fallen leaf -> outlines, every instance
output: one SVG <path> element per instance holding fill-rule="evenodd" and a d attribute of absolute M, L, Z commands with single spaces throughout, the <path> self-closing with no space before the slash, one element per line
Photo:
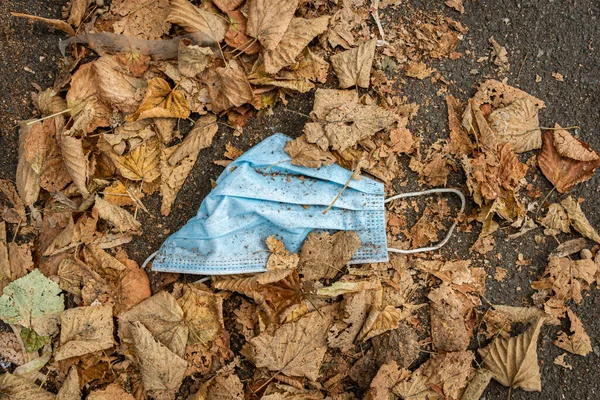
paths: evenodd
<path fill-rule="evenodd" d="M 9 324 L 17 324 L 29 329 L 33 329 L 39 336 L 50 336 L 58 332 L 59 315 L 64 309 L 64 302 L 60 287 L 53 281 L 45 277 L 37 268 L 28 274 L 10 283 L 4 289 L 3 294 L 0 298 L 0 319 Z"/>
<path fill-rule="evenodd" d="M 40 388 L 34 381 L 22 376 L 12 374 L 7 371 L 0 376 L 0 392 L 6 399 L 16 399 L 55 400 L 56 396 L 55 395 Z"/>
<path fill-rule="evenodd" d="M 415 329 L 407 323 L 401 321 L 398 328 L 384 333 L 373 338 L 372 341 L 374 352 L 374 358 L 378 364 L 387 363 L 394 361 L 399 366 L 403 368 L 407 368 L 415 362 L 419 357 L 420 351 L 420 347 L 418 335 Z"/>
<path fill-rule="evenodd" d="M 344 105 L 345 104 L 358 104 L 359 100 L 357 92 L 353 90 L 347 90 L 325 89 L 318 88 L 315 93 L 315 97 L 313 105 L 313 109 L 311 112 L 311 117 L 317 121 L 324 120 L 331 111 Z"/>
<path fill-rule="evenodd" d="M 243 70 L 239 68 L 225 67 L 213 69 L 205 71 L 205 81 L 207 86 L 211 110 L 216 113 L 234 107 L 238 107 L 252 100 L 253 94 L 252 89 Z"/>
<path fill-rule="evenodd" d="M 313 19 L 293 18 L 291 21 L 288 28 L 277 46 L 271 50 L 266 49 L 264 53 L 264 61 L 265 71 L 270 74 L 277 74 L 282 68 L 293 64 L 304 49 L 316 36 L 321 34 L 327 30 L 329 19 L 328 15 Z"/>
<path fill-rule="evenodd" d="M 143 386 L 145 391 L 158 394 L 165 393 L 173 396 L 180 386 L 183 381 L 185 372 L 187 365 L 186 361 L 174 353 L 154 338 L 149 330 L 140 322 L 134 322 L 131 330 L 133 338 L 134 348 L 134 352 L 141 370 Z"/>
<path fill-rule="evenodd" d="M 126 267 L 117 277 L 118 284 L 117 289 L 116 303 L 114 309 L 114 314 L 117 316 L 150 297 L 151 293 L 149 279 L 145 269 L 140 268 L 134 260 L 129 259 L 124 251 L 120 251 L 116 256 L 118 261 Z"/>
<path fill-rule="evenodd" d="M 12 330 L 8 330 L 0 333 L 0 357 L 6 362 L 12 363 L 18 366 L 26 363 L 24 351 L 22 351 L 23 347 L 21 340 Z"/>
<path fill-rule="evenodd" d="M 175 354 L 183 356 L 188 339 L 189 328 L 184 323 L 184 312 L 175 298 L 170 294 L 166 292 L 160 292 L 145 300 L 118 316 L 118 324 L 119 328 L 118 333 L 121 342 L 130 345 L 134 342 L 133 334 L 134 323 L 138 322 L 144 325 L 150 332 L 153 336 Z"/>
<path fill-rule="evenodd" d="M 343 317 L 333 323 L 329 330 L 327 341 L 330 348 L 339 348 L 345 351 L 351 348 L 367 316 L 373 300 L 372 293 L 365 291 L 361 291 L 345 295 L 341 305 Z"/>
<path fill-rule="evenodd" d="M 329 297 L 333 298 L 342 295 L 356 293 L 371 290 L 381 290 L 381 283 L 377 280 L 366 280 L 362 281 L 338 281 L 329 286 L 324 287 L 317 289 L 317 296 Z"/>
<path fill-rule="evenodd" d="M 311 312 L 296 322 L 284 324 L 271 335 L 264 333 L 250 340 L 253 363 L 259 368 L 265 368 L 289 376 L 303 376 L 313 381 L 317 380 L 322 362 L 327 349 L 327 333 L 332 321 L 332 315 L 331 310 L 325 310 L 321 309 L 320 312 Z"/>
<path fill-rule="evenodd" d="M 11 12 L 10 14 L 15 17 L 24 18 L 45 23 L 53 28 L 60 30 L 66 33 L 70 36 L 75 36 L 76 34 L 74 30 L 67 22 L 57 19 L 50 19 L 32 15 L 25 14 L 21 13 Z"/>
<path fill-rule="evenodd" d="M 594 241 L 600 244 L 600 236 L 593 227 L 583 212 L 580 205 L 570 196 L 560 202 L 566 211 L 571 225 L 578 232 L 585 237 Z"/>
<path fill-rule="evenodd" d="M 361 341 L 365 341 L 383 333 L 398 328 L 400 322 L 403 318 L 402 313 L 393 306 L 389 305 L 382 309 L 372 308 L 367 318 L 358 335 L 357 340 Z"/>
<path fill-rule="evenodd" d="M 568 216 L 564 208 L 558 203 L 552 203 L 548 208 L 548 212 L 540 222 L 544 226 L 547 228 L 559 231 L 566 233 L 570 233 L 570 224 Z"/>
<path fill-rule="evenodd" d="M 241 6 L 244 2 L 244 0 L 214 0 L 213 2 L 221 11 L 225 12 L 229 12 L 235 10 Z"/>
<path fill-rule="evenodd" d="M 446 0 L 445 3 L 445 5 L 454 9 L 462 14 L 464 11 L 463 0 Z"/>
<path fill-rule="evenodd" d="M 98 148 L 108 155 L 115 165 L 123 177 L 134 181 L 153 182 L 160 176 L 160 152 L 161 146 L 157 136 L 152 136 L 141 143 L 126 154 L 120 155 L 113 152 L 110 145 L 102 139 L 98 142 Z"/>
<path fill-rule="evenodd" d="M 361 245 L 358 235 L 353 231 L 340 231 L 332 235 L 325 231 L 313 231 L 307 237 L 304 242 L 300 252 L 300 261 L 299 272 L 305 280 L 311 280 L 330 279 L 336 276 L 348 263 Z"/>
<path fill-rule="evenodd" d="M 196 155 L 201 150 L 210 146 L 214 137 L 218 130 L 217 120 L 215 114 L 208 114 L 199 118 L 192 129 L 185 138 L 181 145 L 168 159 L 169 165 L 174 166 L 187 157 L 191 155 Z"/>
<path fill-rule="evenodd" d="M 184 285 L 182 298 L 178 301 L 182 309 L 185 323 L 189 330 L 189 344 L 194 344 L 201 343 L 208 347 L 216 338 L 223 328 L 222 323 L 222 299 L 209 291 L 204 290 L 199 285 L 191 285 Z"/>
<path fill-rule="evenodd" d="M 196 394 L 188 400 L 203 400 L 207 399 L 222 400 L 244 400 L 244 386 L 237 375 L 235 373 L 231 373 L 225 376 L 223 375 L 218 375 L 206 382 Z"/>
<path fill-rule="evenodd" d="M 593 351 L 591 344 L 590 338 L 587 334 L 579 317 L 569 308 L 567 312 L 570 322 L 570 331 L 573 333 L 569 337 L 565 332 L 559 331 L 557 339 L 553 343 L 554 345 L 571 353 L 583 356 L 585 356 Z"/>
<path fill-rule="evenodd" d="M 97 209 L 99 217 L 109 222 L 115 226 L 115 228 L 122 232 L 129 232 L 127 231 L 138 232 L 141 230 L 141 224 L 130 213 L 123 209 L 108 202 L 96 194 L 94 206 Z"/>
<path fill-rule="evenodd" d="M 476 370 L 475 376 L 470 381 L 461 398 L 461 400 L 479 400 L 483 394 L 489 383 L 491 379 L 493 374 L 486 369 L 482 368 Z"/>
<path fill-rule="evenodd" d="M 146 90 L 145 95 L 137 111 L 130 117 L 132 121 L 149 118 L 180 118 L 185 119 L 189 117 L 190 113 L 190 109 L 184 94 L 182 91 L 170 88 L 169 84 L 163 78 L 153 78 L 148 81 L 148 86 Z"/>
<path fill-rule="evenodd" d="M 497 338 L 489 345 L 484 348 L 478 350 L 479 353 L 483 360 L 483 366 L 493 374 L 493 378 L 504 386 L 511 388 L 520 388 L 526 391 L 541 391 L 541 384 L 539 368 L 537 356 L 537 340 L 544 321 L 542 317 L 532 323 L 528 330 L 519 335 L 509 339 Z"/>
<path fill-rule="evenodd" d="M 71 79 L 70 83 L 70 87 L 66 95 L 67 106 L 71 109 L 70 114 L 73 118 L 85 109 L 93 109 L 93 117 L 85 128 L 85 132 L 91 132 L 98 127 L 103 127 L 110 126 L 110 118 L 112 115 L 112 109 L 99 100 L 98 91 L 98 80 L 94 63 L 90 62 L 82 65 L 76 70 Z"/>
<path fill-rule="evenodd" d="M 71 366 L 69 370 L 68 374 L 56 397 L 56 400 L 78 400 L 82 398 L 82 394 L 80 389 L 79 378 L 76 366 Z"/>
<path fill-rule="evenodd" d="M 286 143 L 284 150 L 291 158 L 291 164 L 312 168 L 320 168 L 323 164 L 330 165 L 336 161 L 335 157 L 328 151 L 323 150 L 315 144 L 308 142 L 305 135 L 299 137 Z"/>
<path fill-rule="evenodd" d="M 146 39 L 159 39 L 170 30 L 171 26 L 167 21 L 170 9 L 169 4 L 169 0 L 156 0 L 150 5 L 144 0 L 116 0 L 111 3 L 110 10 L 112 14 L 121 17 L 112 25 L 114 33 Z"/>
<path fill-rule="evenodd" d="M 453 289 L 448 284 L 442 284 L 439 288 L 432 290 L 428 295 L 430 302 L 431 333 L 432 342 L 436 351 L 449 352 L 466 350 L 472 334 L 466 323 L 466 315 L 469 310 L 461 299 Z"/>
<path fill-rule="evenodd" d="M 339 87 L 343 89 L 351 87 L 355 85 L 364 88 L 368 88 L 370 83 L 370 74 L 377 41 L 374 39 L 368 41 L 353 49 L 341 52 L 336 54 L 331 57 L 331 63 L 338 78 L 339 82 Z"/>
<path fill-rule="evenodd" d="M 40 190 L 40 177 L 46 154 L 47 133 L 45 128 L 46 124 L 38 122 L 29 125 L 25 124 L 21 125 L 19 131 L 19 151 L 16 175 L 16 186 L 20 197 L 26 205 L 31 205 L 37 201 Z"/>
<path fill-rule="evenodd" d="M 86 15 L 87 9 L 91 3 L 91 0 L 73 0 L 70 5 L 69 16 L 67 20 L 69 24 L 75 27 L 79 27 L 83 20 Z"/>
<path fill-rule="evenodd" d="M 228 28 L 228 25 L 225 18 L 220 15 L 196 7 L 187 0 L 170 0 L 170 9 L 167 21 L 178 25 L 184 28 L 188 32 L 198 35 L 202 39 L 206 38 L 215 43 L 219 43 L 223 41 Z"/>
<path fill-rule="evenodd" d="M 115 107 L 124 112 L 131 113 L 135 112 L 138 108 L 141 100 L 141 93 L 145 88 L 146 82 L 142 79 L 130 76 L 123 72 L 122 67 L 115 56 L 107 56 L 99 57 L 93 64 L 97 79 L 97 84 L 98 96 L 100 100 Z"/>
<path fill-rule="evenodd" d="M 400 370 L 395 361 L 390 361 L 392 362 L 381 365 L 377 373 L 370 383 L 368 398 L 374 400 L 388 400 L 391 396 L 395 396 L 391 392 L 392 388 L 400 381 L 405 379 L 411 373 L 406 370 Z"/>
<path fill-rule="evenodd" d="M 412 152 L 413 146 L 415 142 L 411 132 L 407 129 L 406 125 L 408 122 L 408 118 L 401 118 L 398 122 L 398 127 L 390 131 L 390 138 L 389 142 L 390 150 L 395 153 L 403 153 L 408 154 Z"/>
<path fill-rule="evenodd" d="M 584 182 L 591 178 L 594 172 L 600 165 L 600 156 L 586 144 L 574 138 L 570 133 L 563 129 L 557 124 L 555 124 L 556 131 L 548 131 L 544 133 L 542 151 L 538 158 L 538 164 L 543 173 L 546 177 L 556 188 L 561 193 L 565 193 L 577 184 Z"/>
<path fill-rule="evenodd" d="M 363 20 L 360 16 L 355 13 L 350 2 L 342 2 L 342 7 L 332 16 L 329 29 L 326 34 L 327 40 L 330 46 L 334 49 L 338 46 L 348 49 L 355 46 L 356 44 L 354 36 L 352 32 L 354 29 L 358 28 Z"/>
<path fill-rule="evenodd" d="M 557 72 L 554 72 L 551 74 L 557 81 L 562 82 L 564 81 L 564 76 L 561 74 Z"/>
<path fill-rule="evenodd" d="M 572 370 L 573 368 L 572 366 L 565 361 L 565 357 L 567 354 L 568 353 L 563 353 L 555 358 L 553 361 L 554 364 L 561 366 L 566 369 Z"/>
<path fill-rule="evenodd" d="M 408 77 L 416 78 L 417 79 L 422 80 L 428 77 L 437 70 L 434 68 L 427 68 L 427 65 L 423 62 L 416 61 L 412 61 L 407 64 L 405 72 Z"/>
<path fill-rule="evenodd" d="M 549 257 L 560 258 L 569 256 L 573 254 L 578 253 L 582 250 L 587 246 L 587 241 L 583 238 L 577 238 L 579 239 L 574 239 L 566 241 L 557 246 L 549 255 Z"/>
<path fill-rule="evenodd" d="M 225 37 L 225 42 L 231 47 L 237 51 L 245 53 L 250 55 L 258 53 L 261 49 L 260 43 L 246 34 L 247 30 L 247 17 L 239 10 L 228 10 L 227 13 L 230 22 L 228 30 Z"/>
<path fill-rule="evenodd" d="M 538 109 L 544 108 L 545 104 L 543 101 L 531 95 L 526 92 L 494 79 L 490 79 L 482 83 L 476 93 L 472 98 L 473 104 L 480 107 L 488 103 L 494 109 L 505 107 L 520 99 L 527 99 Z"/>
<path fill-rule="evenodd" d="M 67 135 L 67 131 L 63 133 L 60 137 L 59 145 L 65 167 L 78 190 L 83 196 L 88 196 L 89 192 L 87 188 L 88 172 L 88 159 L 86 154 L 84 153 L 82 140 Z"/>
<path fill-rule="evenodd" d="M 40 177 L 40 187 L 51 193 L 55 193 L 60 191 L 66 187 L 73 180 L 67 169 L 61 151 L 57 136 L 50 134 L 47 139 L 47 149 L 46 156 Z"/>
<path fill-rule="evenodd" d="M 259 40 L 264 47 L 269 50 L 274 50 L 279 44 L 291 21 L 298 6 L 298 0 L 250 0 L 248 4 L 248 19 L 246 33 L 251 36 Z"/>
<path fill-rule="evenodd" d="M 112 383 L 102 390 L 98 389 L 93 391 L 88 395 L 87 400 L 112 400 L 116 399 L 123 400 L 135 400 L 135 397 L 128 393 L 124 390 L 116 383 Z"/>
<path fill-rule="evenodd" d="M 505 47 L 500 45 L 493 36 L 488 40 L 492 46 L 492 51 L 491 55 L 494 63 L 498 68 L 499 72 L 502 74 L 506 74 L 510 69 L 510 65 L 508 57 L 508 53 Z"/>
<path fill-rule="evenodd" d="M 66 110 L 68 106 L 65 99 L 59 95 L 57 91 L 53 88 L 49 88 L 37 94 L 33 94 L 32 98 L 36 104 L 36 106 L 44 118 L 54 114 L 61 113 Z"/>
<path fill-rule="evenodd" d="M 541 132 L 539 128 L 538 107 L 531 100 L 524 98 L 515 101 L 506 107 L 495 110 L 489 115 L 488 119 L 490 128 L 493 130 L 495 138 L 498 144 L 510 143 L 513 149 L 516 153 L 520 153 L 540 148 L 542 144 Z"/>
<path fill-rule="evenodd" d="M 266 243 L 271 253 L 267 259 L 266 268 L 268 270 L 289 270 L 294 268 L 298 265 L 299 259 L 298 255 L 289 253 L 282 241 L 278 240 L 274 235 L 266 238 Z"/>
<path fill-rule="evenodd" d="M 192 78 L 204 71 L 213 59 L 214 57 L 213 51 L 207 47 L 202 47 L 195 45 L 188 39 L 183 39 L 179 41 L 178 62 L 177 66 L 179 71 L 186 77 Z"/>

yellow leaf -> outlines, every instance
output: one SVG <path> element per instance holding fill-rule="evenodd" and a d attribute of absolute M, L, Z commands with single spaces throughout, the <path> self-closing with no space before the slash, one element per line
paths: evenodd
<path fill-rule="evenodd" d="M 148 86 L 143 100 L 138 109 L 130 118 L 133 121 L 148 118 L 187 118 L 190 114 L 190 108 L 183 92 L 175 89 L 172 90 L 167 82 L 161 78 L 153 78 L 148 81 Z"/>

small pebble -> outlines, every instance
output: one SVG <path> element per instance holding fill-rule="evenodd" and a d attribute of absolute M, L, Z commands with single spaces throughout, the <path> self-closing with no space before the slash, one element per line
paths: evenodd
<path fill-rule="evenodd" d="M 591 251 L 588 249 L 583 249 L 580 251 L 580 255 L 581 259 L 592 259 L 593 256 Z"/>

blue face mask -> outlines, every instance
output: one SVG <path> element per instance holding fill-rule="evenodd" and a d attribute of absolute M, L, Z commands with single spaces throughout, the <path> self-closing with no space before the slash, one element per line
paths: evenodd
<path fill-rule="evenodd" d="M 363 244 L 351 259 L 351 264 L 388 262 L 388 251 L 407 253 L 430 250 L 441 247 L 448 239 L 454 226 L 440 244 L 429 248 L 409 250 L 388 249 L 386 243 L 386 226 L 384 202 L 398 198 L 425 194 L 432 191 L 404 194 L 385 200 L 383 184 L 370 179 L 351 180 L 352 172 L 336 164 L 315 169 L 292 165 L 283 147 L 291 139 L 281 134 L 274 134 L 246 152 L 227 167 L 217 180 L 217 185 L 203 201 L 197 214 L 182 228 L 167 239 L 158 251 L 152 267 L 153 271 L 209 275 L 218 275 L 263 272 L 270 253 L 265 242 L 271 234 L 283 241 L 290 253 L 299 251 L 308 234 L 314 230 L 355 230 Z M 347 188 L 330 209 L 323 213 L 347 183 Z M 452 189 L 434 189 L 433 191 L 456 192 L 465 204 L 462 194 Z"/>

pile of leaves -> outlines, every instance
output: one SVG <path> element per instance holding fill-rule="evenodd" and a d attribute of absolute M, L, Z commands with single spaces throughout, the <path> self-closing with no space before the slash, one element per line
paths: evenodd
<path fill-rule="evenodd" d="M 1 180 L 0 275 L 1 362 L 9 371 L 0 376 L 0 392 L 12 398 L 109 399 L 177 398 L 206 399 L 478 399 L 492 378 L 510 388 L 541 391 L 536 341 L 544 324 L 559 324 L 562 317 L 570 320 L 570 332 L 559 332 L 555 345 L 581 357 L 591 352 L 591 342 L 571 305 L 583 303 L 583 293 L 597 282 L 599 257 L 584 238 L 564 242 L 548 256 L 548 267 L 531 286 L 536 290 L 529 308 L 483 304 L 487 273 L 477 262 L 493 249 L 500 223 L 512 230 L 509 238 L 521 237 L 541 226 L 552 237 L 573 231 L 600 244 L 600 238 L 571 195 L 553 204 L 533 202 L 542 196 L 525 177 L 539 169 L 561 195 L 591 177 L 600 163 L 600 155 L 559 125 L 541 129 L 538 114 L 545 102 L 500 80 L 485 80 L 466 103 L 448 94 L 449 82 L 427 62 L 461 57 L 456 48 L 468 29 L 452 18 L 408 8 L 408 15 L 382 29 L 378 5 L 364 2 L 214 0 L 195 5 L 186 0 L 113 0 L 110 6 L 87 0 L 72 0 L 63 21 L 13 13 L 17 16 L 42 21 L 73 36 L 61 45 L 68 52 L 54 86 L 33 96 L 40 118 L 23 121 L 19 129 L 19 158 L 15 184 Z M 166 273 L 152 291 L 148 274 L 121 248 L 144 230 L 136 214 L 150 212 L 144 204 L 147 196 L 161 195 L 161 215 L 168 216 L 202 149 L 208 149 L 223 124 L 240 136 L 251 116 L 268 114 L 290 94 L 314 91 L 314 106 L 301 134 L 285 146 L 293 164 L 314 168 L 336 163 L 354 172 L 354 180 L 364 174 L 384 182 L 388 194 L 407 183 L 410 169 L 424 186 L 446 186 L 452 174 L 463 176 L 473 204 L 470 214 L 457 216 L 462 232 L 481 227 L 470 260 L 444 259 L 438 254 L 411 256 L 391 254 L 388 264 L 347 265 L 361 244 L 356 232 L 311 232 L 298 254 L 291 254 L 275 236 L 266 241 L 270 254 L 264 274 L 214 277 L 208 285 Z M 437 197 L 420 209 L 414 202 L 396 201 L 388 206 L 388 241 L 399 248 L 421 247 L 437 242 L 453 212 L 448 200 Z M 408 129 L 420 106 L 396 95 L 399 77 L 385 72 L 390 65 L 404 72 L 403 77 L 437 83 L 447 103 L 449 136 L 427 147 Z M 491 37 L 491 59 L 501 76 L 511 69 L 506 50 Z M 228 144 L 223 167 L 242 153 Z M 445 4 L 463 13 L 462 1 L 448 0 Z M 412 210 L 419 215 L 412 227 L 405 215 Z M 508 270 L 497 268 L 495 279 L 503 280 Z M 564 353 L 554 362 L 568 368 Z M 180 129 L 180 121 L 193 123 L 190 130 Z M 384 1 L 380 8 L 399 6 Z"/>

